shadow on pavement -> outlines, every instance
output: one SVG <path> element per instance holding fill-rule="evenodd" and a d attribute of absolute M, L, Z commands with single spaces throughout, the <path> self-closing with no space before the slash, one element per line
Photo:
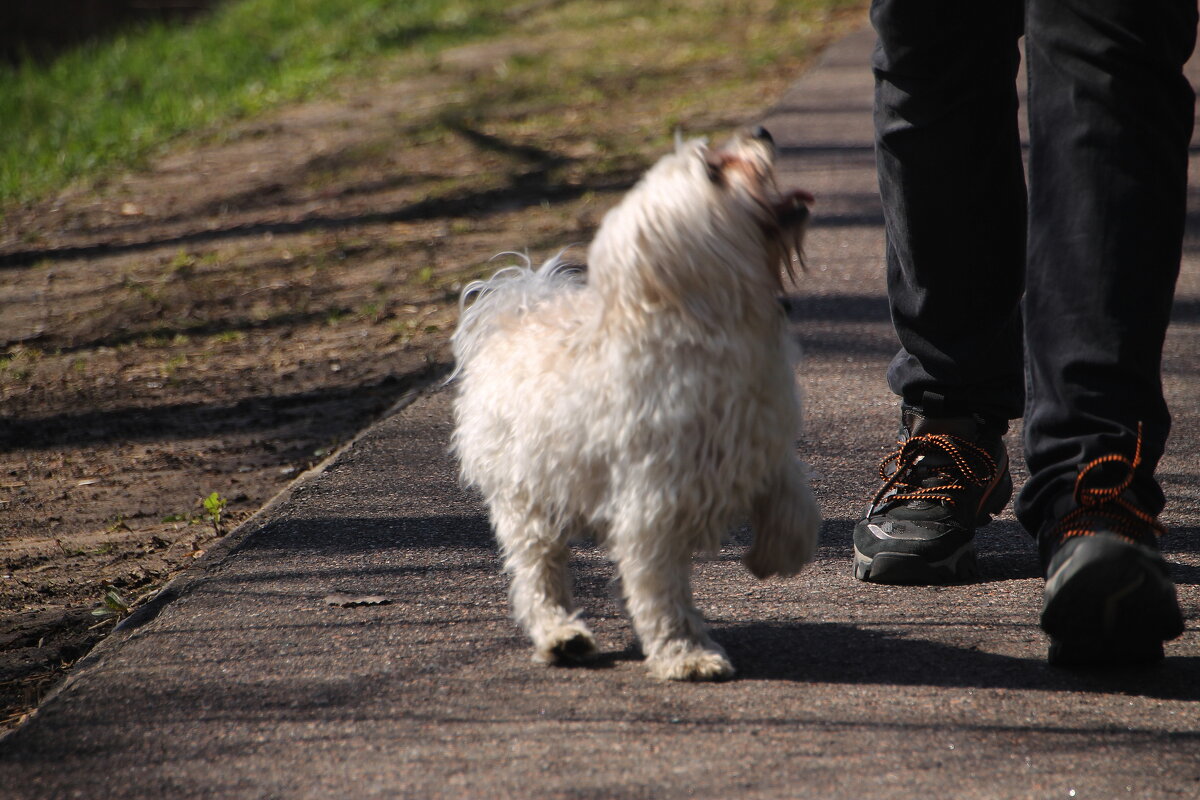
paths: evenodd
<path fill-rule="evenodd" d="M 1170 657 L 1156 666 L 1088 672 L 1050 668 L 1042 659 L 1024 659 L 984 652 L 965 645 L 961 647 L 840 623 L 791 624 L 754 623 L 716 626 L 715 633 L 737 665 L 742 679 L 783 680 L 812 683 L 991 688 L 1058 691 L 1089 691 L 1187 701 L 1200 700 L 1200 657 Z"/>

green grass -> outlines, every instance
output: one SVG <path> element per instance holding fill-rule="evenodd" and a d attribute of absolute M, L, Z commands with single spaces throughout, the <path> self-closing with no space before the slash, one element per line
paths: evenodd
<path fill-rule="evenodd" d="M 80 178 L 92 178 L 118 166 L 135 165 L 183 132 L 219 129 L 222 124 L 311 94 L 348 75 L 413 74 L 438 68 L 437 53 L 452 45 L 506 34 L 573 42 L 566 54 L 554 46 L 512 56 L 501 73 L 467 87 L 472 99 L 462 112 L 474 122 L 492 115 L 503 118 L 507 134 L 562 126 L 563 107 L 579 107 L 575 128 L 603 118 L 613 105 L 637 96 L 673 99 L 633 113 L 655 119 L 655 141 L 694 113 L 696 102 L 718 106 L 737 96 L 739 83 L 779 64 L 792 62 L 819 37 L 832 12 L 863 6 L 863 0 L 569 0 L 562 2 L 495 0 L 228 0 L 211 14 L 187 25 L 151 25 L 67 53 L 50 64 L 0 68 L 0 206 L 41 198 Z M 610 142 L 600 137 L 597 169 L 610 169 L 630 142 L 620 137 Z M 761 105 L 767 98 L 754 96 L 740 100 Z"/>
<path fill-rule="evenodd" d="M 234 117 L 248 116 L 268 107 L 309 94 L 338 76 L 364 69 L 384 54 L 437 48 L 497 31 L 507 21 L 502 12 L 511 4 L 496 0 L 240 0 L 218 5 L 214 13 L 188 25 L 151 25 L 67 53 L 50 64 L 0 68 L 0 204 L 33 199 L 78 177 L 92 175 L 109 164 L 131 165 L 176 135 Z"/>

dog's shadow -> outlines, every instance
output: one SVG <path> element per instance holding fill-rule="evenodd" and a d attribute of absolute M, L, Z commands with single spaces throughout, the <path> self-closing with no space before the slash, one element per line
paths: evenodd
<path fill-rule="evenodd" d="M 980 651 L 968 645 L 958 646 L 871 630 L 840 623 L 753 623 L 744 625 L 718 625 L 713 631 L 736 665 L 740 679 L 793 681 L 807 683 L 904 685 L 952 688 L 995 688 L 1060 691 L 1092 691 L 1178 700 L 1200 700 L 1200 656 L 1169 657 L 1153 666 L 1091 670 L 1067 670 L 1049 666 L 1043 658 L 1019 658 Z"/>
<path fill-rule="evenodd" d="M 594 670 L 602 671 L 613 669 L 625 663 L 635 663 L 644 661 L 644 655 L 638 643 L 632 643 L 619 650 L 601 650 L 577 661 L 560 661 L 557 666 L 565 669 Z"/>

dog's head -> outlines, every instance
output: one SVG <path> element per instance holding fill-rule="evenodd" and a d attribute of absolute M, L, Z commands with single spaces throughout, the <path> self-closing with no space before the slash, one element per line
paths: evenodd
<path fill-rule="evenodd" d="M 802 248 L 803 236 L 814 200 L 811 194 L 802 190 L 779 191 L 775 180 L 774 165 L 776 152 L 773 139 L 765 128 L 757 127 L 752 131 L 740 133 L 721 149 L 704 151 L 709 180 L 756 215 L 765 237 L 768 253 L 768 265 L 777 279 L 781 269 L 794 281 L 793 259 L 802 265 Z"/>
<path fill-rule="evenodd" d="M 680 141 L 674 152 L 662 158 L 605 218 L 589 252 L 589 281 L 602 290 L 609 287 L 643 305 L 677 305 L 705 313 L 716 305 L 744 297 L 748 290 L 761 298 L 764 291 L 773 294 L 782 288 L 782 272 L 794 279 L 793 258 L 798 259 L 813 197 L 805 191 L 779 191 L 774 170 L 776 150 L 769 133 L 760 128 L 737 134 L 721 148 L 711 148 L 704 140 Z"/>

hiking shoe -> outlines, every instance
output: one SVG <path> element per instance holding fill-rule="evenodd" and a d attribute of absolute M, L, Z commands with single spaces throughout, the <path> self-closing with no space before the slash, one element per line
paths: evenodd
<path fill-rule="evenodd" d="M 1140 460 L 1141 431 L 1134 459 L 1111 455 L 1089 463 L 1079 472 L 1073 494 L 1058 503 L 1056 519 L 1039 532 L 1039 547 L 1046 580 L 1041 626 L 1051 637 L 1048 661 L 1053 665 L 1070 667 L 1138 665 L 1156 662 L 1163 658 L 1163 642 L 1179 636 L 1185 628 L 1169 568 L 1159 552 L 1159 540 L 1166 530 L 1153 516 L 1141 509 L 1128 489 Z"/>
<path fill-rule="evenodd" d="M 979 417 L 930 418 L 910 406 L 903 409 L 899 448 L 880 462 L 882 484 L 864 518 L 856 525 L 853 535 L 855 577 L 863 581 L 898 584 L 935 584 L 971 581 L 979 577 L 973 540 L 975 529 L 989 522 L 1006 505 L 1013 491 L 1002 430 L 990 427 Z"/>

